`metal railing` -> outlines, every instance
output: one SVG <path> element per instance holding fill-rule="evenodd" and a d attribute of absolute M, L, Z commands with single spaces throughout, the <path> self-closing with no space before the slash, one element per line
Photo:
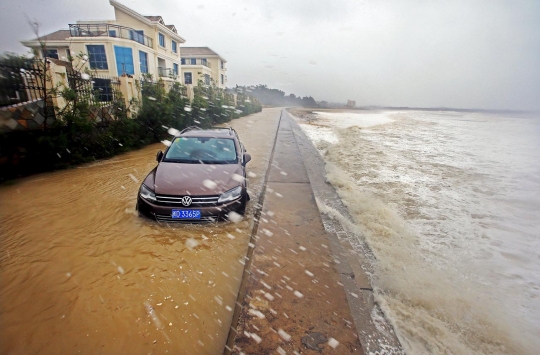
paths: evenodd
<path fill-rule="evenodd" d="M 25 102 L 40 100 L 46 95 L 46 74 L 44 71 L 45 68 L 41 60 L 28 60 L 20 61 L 14 60 L 11 62 L 4 62 L 0 63 L 0 107 L 8 106 Z"/>
<path fill-rule="evenodd" d="M 91 104 L 92 106 L 103 107 L 110 105 L 112 101 L 119 99 L 120 87 L 120 81 L 118 77 L 112 77 L 93 74 L 90 78 L 84 78 L 80 72 L 71 69 L 67 71 L 67 78 L 70 88 L 74 90 L 79 100 L 84 100 Z"/>
<path fill-rule="evenodd" d="M 207 59 L 195 58 L 182 58 L 182 60 L 186 63 L 181 65 L 201 65 L 211 68 L 211 63 L 206 60 Z M 196 59 L 195 60 L 193 64 L 192 59 Z"/>
<path fill-rule="evenodd" d="M 175 72 L 173 68 L 170 68 L 158 67 L 158 75 L 161 77 L 165 77 L 173 79 L 177 79 L 178 75 L 179 74 Z"/>
<path fill-rule="evenodd" d="M 71 37 L 109 37 L 127 39 L 140 43 L 148 47 L 153 48 L 153 39 L 132 28 L 111 24 L 102 23 L 104 24 L 69 24 L 70 32 Z"/>

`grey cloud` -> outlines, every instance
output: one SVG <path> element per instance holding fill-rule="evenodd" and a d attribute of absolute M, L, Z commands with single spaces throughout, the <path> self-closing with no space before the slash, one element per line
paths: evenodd
<path fill-rule="evenodd" d="M 311 95 L 319 100 L 342 101 L 352 99 L 363 105 L 378 104 L 386 105 L 540 109 L 540 1 L 534 0 L 512 2 L 500 0 L 463 0 L 443 1 L 427 0 L 327 1 L 268 1 L 222 0 L 198 9 L 205 3 L 191 0 L 148 2 L 141 0 L 125 0 L 126 5 L 143 14 L 162 15 L 167 23 L 174 24 L 189 46 L 209 46 L 226 57 L 229 66 L 228 75 L 230 84 L 264 84 L 300 95 Z M 114 13 L 106 0 L 97 0 L 91 3 L 53 0 L 46 3 L 36 0 L 21 0 L 15 4 L 0 3 L 0 50 L 26 51 L 17 41 L 30 38 L 32 34 L 24 19 L 23 11 L 43 23 L 42 34 L 59 29 L 79 19 L 111 19 Z"/>

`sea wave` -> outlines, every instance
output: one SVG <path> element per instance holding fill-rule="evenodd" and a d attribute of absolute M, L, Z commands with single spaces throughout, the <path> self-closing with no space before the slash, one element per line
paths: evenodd
<path fill-rule="evenodd" d="M 534 236 L 535 211 L 528 210 L 528 223 L 505 216 L 505 210 L 520 208 L 520 203 L 510 201 L 501 190 L 517 178 L 514 172 L 506 172 L 502 166 L 506 157 L 499 159 L 493 154 L 483 154 L 474 147 L 480 143 L 463 133 L 480 123 L 494 118 L 470 113 L 465 121 L 462 113 L 394 112 L 383 111 L 379 122 L 371 116 L 372 125 L 361 127 L 353 124 L 361 115 L 348 114 L 347 122 L 335 122 L 338 118 L 322 113 L 323 119 L 313 122 L 321 128 L 306 124 L 301 125 L 318 147 L 326 162 L 327 180 L 334 186 L 353 219 L 357 235 L 370 247 L 374 256 L 372 280 L 376 298 L 388 319 L 393 323 L 401 342 L 408 354 L 533 354 L 540 346 L 537 335 L 540 328 L 536 321 L 540 318 L 534 301 L 539 295 L 537 271 L 538 267 L 538 252 L 527 251 L 539 242 Z M 496 138 L 502 131 L 493 129 L 482 134 Z M 527 207 L 538 202 L 528 197 Z M 519 171 L 531 171 L 522 164 Z M 521 183 L 527 179 L 522 174 Z"/>

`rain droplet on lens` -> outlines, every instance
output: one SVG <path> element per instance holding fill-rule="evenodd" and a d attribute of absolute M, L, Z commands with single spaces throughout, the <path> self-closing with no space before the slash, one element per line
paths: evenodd
<path fill-rule="evenodd" d="M 218 186 L 217 185 L 214 181 L 208 179 L 204 179 L 206 180 L 202 180 L 204 181 L 202 182 L 204 186 L 210 189 L 213 189 Z"/>
<path fill-rule="evenodd" d="M 248 312 L 250 314 L 254 316 L 255 316 L 260 319 L 264 319 L 265 317 L 265 315 L 261 312 L 257 310 L 253 309 L 249 309 Z"/>
<path fill-rule="evenodd" d="M 199 244 L 196 240 L 192 238 L 188 238 L 185 243 L 186 247 L 191 250 L 197 247 Z"/>
<path fill-rule="evenodd" d="M 231 222 L 236 223 L 240 222 L 241 221 L 243 217 L 239 213 L 232 211 L 227 214 L 227 217 Z"/>
<path fill-rule="evenodd" d="M 180 132 L 180 131 L 176 129 L 171 127 L 172 128 L 169 128 L 167 132 L 171 135 L 174 136 L 178 135 Z"/>
<path fill-rule="evenodd" d="M 330 337 L 328 341 L 328 345 L 333 348 L 335 348 L 339 345 L 339 341 L 338 341 L 335 339 L 331 337 Z"/>
<path fill-rule="evenodd" d="M 290 341 L 291 340 L 291 336 L 282 329 L 280 329 L 282 328 L 278 329 L 278 334 L 282 339 L 286 341 Z"/>
<path fill-rule="evenodd" d="M 237 174 L 233 174 L 232 179 L 236 181 L 241 183 L 245 180 L 243 176 Z"/>

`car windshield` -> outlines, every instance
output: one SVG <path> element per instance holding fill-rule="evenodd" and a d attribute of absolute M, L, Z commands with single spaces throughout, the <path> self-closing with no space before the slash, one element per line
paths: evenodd
<path fill-rule="evenodd" d="M 166 153 L 164 161 L 168 162 L 216 164 L 228 164 L 237 163 L 237 154 L 234 140 L 225 138 L 199 137 L 177 137 L 171 144 Z"/>

